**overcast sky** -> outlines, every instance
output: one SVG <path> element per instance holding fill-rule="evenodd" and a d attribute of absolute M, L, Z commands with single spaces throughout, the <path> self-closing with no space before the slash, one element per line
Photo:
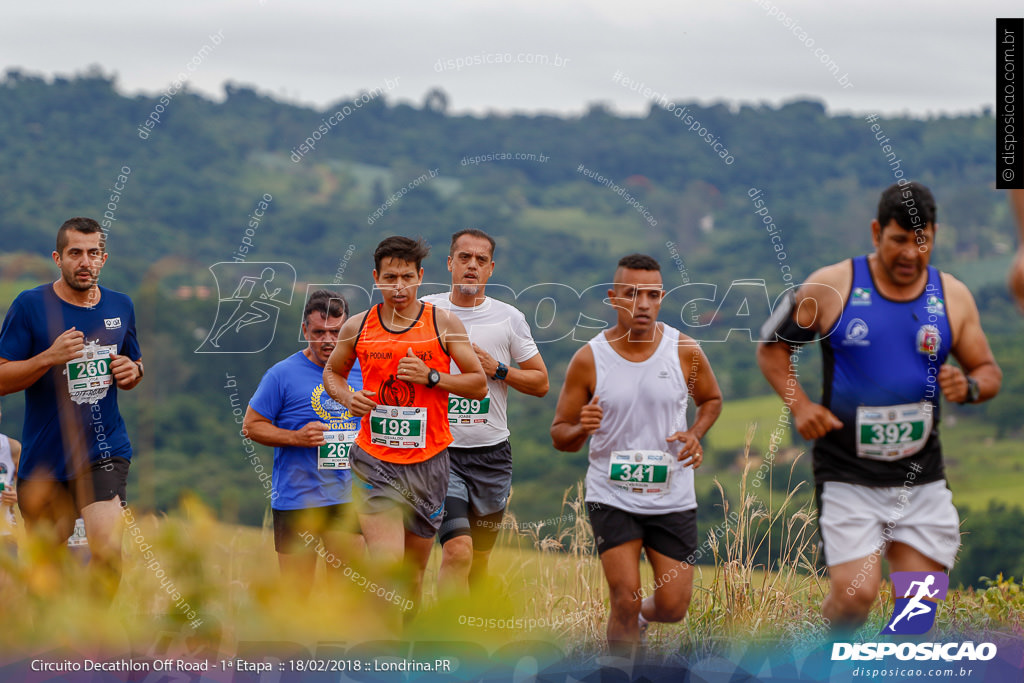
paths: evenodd
<path fill-rule="evenodd" d="M 976 0 L 969 3 L 891 2 L 869 1 L 844 4 L 807 0 L 731 0 L 727 2 L 584 0 L 514 0 L 403 0 L 359 3 L 322 0 L 179 0 L 173 3 L 132 0 L 61 0 L 41 3 L 5 3 L 0 24 L 0 66 L 45 74 L 74 74 L 95 63 L 116 76 L 122 93 L 160 93 L 181 73 L 187 74 L 191 88 L 219 99 L 226 81 L 249 85 L 278 98 L 322 107 L 365 89 L 397 83 L 387 98 L 421 103 L 427 90 L 440 86 L 449 96 L 452 111 L 581 113 L 590 102 L 604 101 L 623 114 L 646 111 L 645 97 L 611 80 L 616 72 L 681 101 L 776 104 L 802 96 L 823 100 L 831 111 L 927 114 L 973 112 L 994 103 L 995 17 L 1024 15 L 1020 1 Z M 447 67 L 459 59 L 480 62 L 460 69 Z M 840 69 L 835 76 L 821 60 L 832 61 Z M 220 32 L 223 38 L 215 47 L 210 37 Z"/>

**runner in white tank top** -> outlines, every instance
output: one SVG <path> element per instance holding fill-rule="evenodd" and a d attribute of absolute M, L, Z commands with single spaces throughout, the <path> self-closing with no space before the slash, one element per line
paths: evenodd
<path fill-rule="evenodd" d="M 628 656 L 650 621 L 677 622 L 684 618 L 690 600 L 697 533 L 693 473 L 704 457 L 700 441 L 721 412 L 721 394 L 707 358 L 693 339 L 656 320 L 665 293 L 657 260 L 635 253 L 620 260 L 608 298 L 617 315 L 617 323 L 578 351 L 569 365 L 550 432 L 556 449 L 577 452 L 591 436 L 586 500 L 595 540 L 610 591 L 610 612 L 607 632 L 611 652 Z M 643 548 L 658 580 L 654 594 L 643 599 L 638 567 Z M 697 407 L 694 424 L 687 426 L 686 407 L 691 397 Z"/>
<path fill-rule="evenodd" d="M 0 539 L 13 545 L 14 529 L 16 522 L 14 508 L 17 504 L 16 483 L 18 464 L 20 459 L 21 447 L 20 442 L 0 433 L 0 481 L 3 485 L 3 489 L 0 493 Z M 0 411 L 0 418 L 2 418 L 2 411 Z"/>
<path fill-rule="evenodd" d="M 679 442 L 666 442 L 666 435 L 687 430 L 686 411 L 688 392 L 679 358 L 679 331 L 659 322 L 661 340 L 653 354 L 645 360 L 636 362 L 625 359 L 615 351 L 607 339 L 608 332 L 599 333 L 589 343 L 594 359 L 596 379 L 595 392 L 605 413 L 600 428 L 591 435 L 589 454 L 590 462 L 586 478 L 586 503 L 599 503 L 637 514 L 660 514 L 695 509 L 697 505 L 694 489 L 694 470 L 677 459 L 681 446 Z M 629 467 L 621 481 L 609 478 L 612 453 L 626 453 L 630 456 L 622 464 Z M 662 451 L 668 455 L 649 466 L 637 460 L 637 452 Z M 662 472 L 667 475 L 665 483 L 660 481 Z"/>

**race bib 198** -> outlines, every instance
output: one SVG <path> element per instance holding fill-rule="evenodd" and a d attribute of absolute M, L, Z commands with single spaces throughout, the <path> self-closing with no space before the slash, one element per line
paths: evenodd
<path fill-rule="evenodd" d="M 675 459 L 673 456 L 663 451 L 653 450 L 631 450 L 629 451 L 614 451 L 610 454 L 609 471 L 609 479 L 616 488 L 635 493 L 664 493 L 669 490 L 671 473 L 670 466 Z"/>
<path fill-rule="evenodd" d="M 931 433 L 933 419 L 931 403 L 926 402 L 878 407 L 858 407 L 856 420 L 857 456 L 863 458 L 887 461 L 897 460 L 917 453 L 924 447 Z"/>
<path fill-rule="evenodd" d="M 394 448 L 423 448 L 425 444 L 425 438 L 427 425 L 427 412 L 425 407 L 403 407 L 379 405 L 370 413 L 370 429 L 371 443 L 378 444 Z"/>
<path fill-rule="evenodd" d="M 469 399 L 453 395 L 449 397 L 448 416 L 449 424 L 461 424 L 465 425 L 474 424 L 487 424 L 490 404 L 490 395 L 481 400 Z"/>
<path fill-rule="evenodd" d="M 358 431 L 351 431 L 331 430 L 324 432 L 325 444 L 318 447 L 318 469 L 350 469 L 349 458 L 349 453 L 351 446 L 355 441 Z"/>

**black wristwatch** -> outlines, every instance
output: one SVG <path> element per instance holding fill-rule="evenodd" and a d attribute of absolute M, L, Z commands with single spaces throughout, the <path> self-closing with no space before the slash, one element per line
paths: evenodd
<path fill-rule="evenodd" d="M 440 381 L 440 374 L 438 370 L 434 369 L 430 369 L 428 375 L 428 379 L 426 385 L 427 388 L 432 388 L 437 385 Z"/>
<path fill-rule="evenodd" d="M 977 402 L 980 395 L 980 388 L 978 382 L 973 378 L 967 375 L 967 393 L 965 399 L 962 403 L 964 404 Z"/>
<path fill-rule="evenodd" d="M 491 379 L 500 380 L 505 380 L 507 376 L 509 367 L 499 361 L 495 372 Z"/>

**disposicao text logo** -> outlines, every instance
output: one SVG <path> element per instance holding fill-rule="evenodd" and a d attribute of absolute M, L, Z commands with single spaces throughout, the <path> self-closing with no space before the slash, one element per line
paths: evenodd
<path fill-rule="evenodd" d="M 934 624 L 938 602 L 945 599 L 948 591 L 948 576 L 942 572 L 893 572 L 891 576 L 895 605 L 889 621 L 879 635 L 920 635 L 930 630 Z M 997 646 L 990 642 L 977 643 L 969 640 L 962 642 L 871 642 L 855 643 L 841 642 L 833 643 L 831 661 L 856 660 L 882 660 L 888 657 L 894 657 L 901 661 L 989 661 L 998 654 Z"/>

